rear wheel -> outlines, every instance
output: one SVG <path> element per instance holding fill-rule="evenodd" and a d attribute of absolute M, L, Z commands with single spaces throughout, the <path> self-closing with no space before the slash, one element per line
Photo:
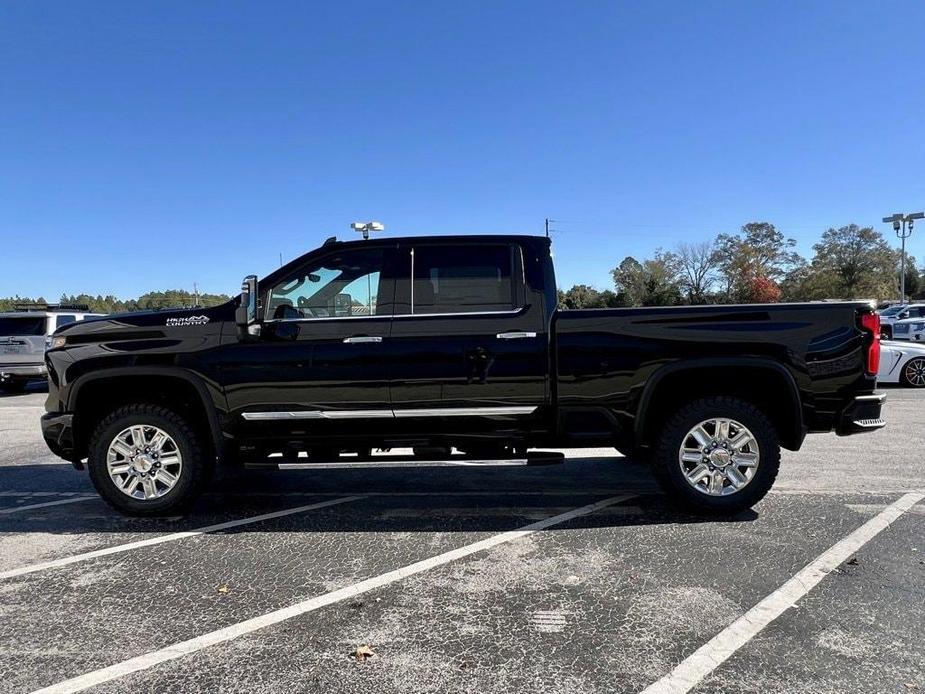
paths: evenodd
<path fill-rule="evenodd" d="M 908 361 L 902 371 L 902 381 L 905 385 L 918 388 L 925 387 L 925 358 L 918 357 Z"/>
<path fill-rule="evenodd" d="M 12 380 L 4 382 L 0 382 L 0 391 L 12 393 L 22 393 L 25 389 L 28 382 L 25 380 Z"/>
<path fill-rule="evenodd" d="M 779 440 L 776 430 L 763 412 L 747 401 L 729 397 L 711 397 L 694 401 L 683 407 L 670 417 L 659 437 L 652 463 L 657 477 L 669 496 L 689 508 L 706 513 L 731 514 L 751 507 L 766 495 L 776 478 L 780 460 Z"/>
<path fill-rule="evenodd" d="M 90 478 L 99 493 L 111 506 L 128 515 L 141 516 L 154 516 L 174 513 L 183 509 L 195 499 L 208 481 L 212 470 L 202 452 L 197 435 L 184 418 L 167 408 L 149 404 L 137 404 L 119 408 L 101 421 L 92 435 L 88 459 Z"/>

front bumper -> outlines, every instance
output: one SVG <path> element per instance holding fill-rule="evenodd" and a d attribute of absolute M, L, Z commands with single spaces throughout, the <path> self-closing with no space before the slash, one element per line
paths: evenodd
<path fill-rule="evenodd" d="M 25 364 L 21 365 L 11 364 L 0 365 L 0 381 L 25 378 L 40 378 L 47 377 L 47 367 L 43 364 Z"/>
<path fill-rule="evenodd" d="M 74 461 L 73 414 L 69 413 L 52 412 L 41 416 L 41 426 L 43 438 L 51 451 L 56 455 L 75 464 L 79 461 Z"/>
<path fill-rule="evenodd" d="M 875 431 L 884 427 L 887 423 L 880 417 L 882 405 L 886 398 L 886 393 L 874 393 L 874 394 L 858 396 L 843 410 L 836 429 L 836 434 L 842 436 Z"/>

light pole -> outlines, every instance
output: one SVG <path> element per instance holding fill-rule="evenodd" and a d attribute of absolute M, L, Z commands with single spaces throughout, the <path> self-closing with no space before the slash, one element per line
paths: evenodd
<path fill-rule="evenodd" d="M 351 224 L 351 228 L 357 232 L 362 233 L 364 240 L 368 240 L 370 232 L 375 231 L 384 231 L 384 226 L 381 222 L 370 221 L 368 222 L 355 222 Z M 371 286 L 371 273 L 367 273 L 367 305 L 368 315 L 372 315 L 373 311 L 372 307 Z"/>
<path fill-rule="evenodd" d="M 888 217 L 883 218 L 883 223 L 892 223 L 896 236 L 901 239 L 901 259 L 900 282 L 900 303 L 905 302 L 905 240 L 912 235 L 914 220 L 925 218 L 925 212 L 918 212 L 909 214 L 900 213 L 896 213 Z"/>

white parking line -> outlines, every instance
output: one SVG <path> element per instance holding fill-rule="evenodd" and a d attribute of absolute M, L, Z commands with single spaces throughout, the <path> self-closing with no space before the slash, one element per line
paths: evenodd
<path fill-rule="evenodd" d="M 11 578 L 72 564 L 100 557 L 126 552 L 132 550 L 232 528 L 323 508 L 366 498 L 362 496 L 349 496 L 291 508 L 241 519 L 205 526 L 187 531 L 178 532 L 114 546 L 0 572 L 0 579 Z"/>
<path fill-rule="evenodd" d="M 0 509 L 0 515 L 16 513 L 23 511 L 46 507 L 75 503 L 100 498 L 97 496 L 84 496 L 39 503 L 9 508 Z"/>
<path fill-rule="evenodd" d="M 526 525 L 519 529 L 501 533 L 471 544 L 460 547 L 379 575 L 360 582 L 224 628 L 94 671 L 67 680 L 36 691 L 32 694 L 63 694 L 77 692 L 113 680 L 239 637 L 404 579 L 408 577 L 452 562 L 473 554 L 594 512 L 629 499 L 634 495 L 627 494 L 613 497 Z"/>
<path fill-rule="evenodd" d="M 903 514 L 925 498 L 924 493 L 907 493 L 808 564 L 790 579 L 684 660 L 669 673 L 645 689 L 642 694 L 686 694 L 779 616 L 802 598 L 825 577 Z"/>

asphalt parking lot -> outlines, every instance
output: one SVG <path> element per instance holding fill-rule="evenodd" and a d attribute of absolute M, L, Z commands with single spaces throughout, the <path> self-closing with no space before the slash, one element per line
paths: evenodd
<path fill-rule="evenodd" d="M 86 476 L 53 457 L 41 441 L 38 425 L 44 392 L 0 397 L 0 691 L 189 692 L 689 692 L 925 692 L 925 466 L 922 455 L 925 392 L 889 388 L 886 429 L 863 437 L 812 436 L 799 454 L 786 452 L 776 489 L 752 511 L 722 522 L 689 516 L 665 503 L 645 466 L 607 450 L 573 450 L 560 466 L 529 468 L 456 467 L 262 472 L 217 485 L 184 517 L 154 520 L 122 518 L 96 497 Z M 365 645 L 376 655 L 361 661 L 353 655 Z"/>

